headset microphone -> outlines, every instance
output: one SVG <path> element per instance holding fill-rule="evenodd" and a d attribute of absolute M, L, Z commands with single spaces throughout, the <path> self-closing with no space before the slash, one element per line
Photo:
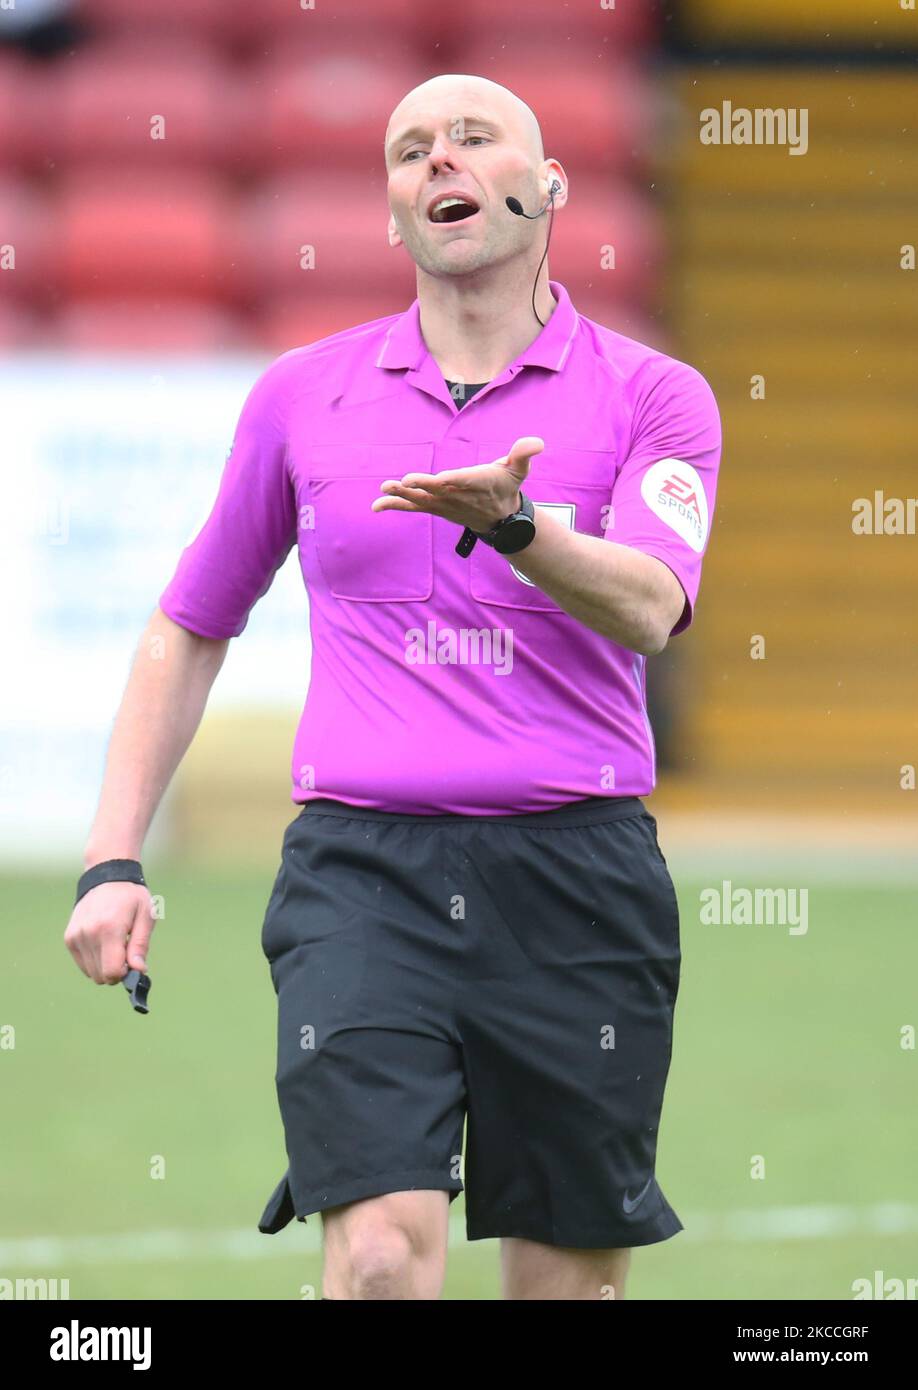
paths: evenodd
<path fill-rule="evenodd" d="M 525 213 L 519 200 L 514 197 L 507 197 L 505 201 L 509 210 L 516 215 L 525 217 L 530 220 L 535 220 L 542 216 L 551 205 L 552 214 L 554 210 L 553 201 L 555 194 L 561 191 L 561 184 L 554 179 L 549 189 L 549 198 L 538 212 L 534 214 Z M 545 249 L 536 274 L 532 295 L 532 304 L 533 312 L 541 327 L 545 327 L 544 322 L 540 319 L 535 307 L 535 292 L 542 266 L 548 251 L 553 221 L 553 216 L 549 223 L 549 229 Z"/>

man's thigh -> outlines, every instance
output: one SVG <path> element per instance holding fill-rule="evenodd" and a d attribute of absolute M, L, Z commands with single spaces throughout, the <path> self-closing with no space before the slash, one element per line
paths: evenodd
<path fill-rule="evenodd" d="M 463 1188 L 459 1174 L 466 1091 L 460 1043 L 453 1020 L 454 972 L 450 957 L 462 953 L 443 901 L 441 856 L 430 834 L 402 821 L 383 821 L 322 813 L 299 817 L 286 833 L 283 866 L 265 918 L 262 940 L 278 999 L 276 1086 L 290 1165 L 259 1226 L 273 1233 L 291 1219 L 390 1194 L 436 1191 L 454 1199 Z"/>
<path fill-rule="evenodd" d="M 652 819 L 640 811 L 601 822 L 533 829 L 524 826 L 488 827 L 488 834 L 467 835 L 467 854 L 477 868 L 487 914 L 488 946 L 474 989 L 468 989 L 459 1019 L 468 1087 L 468 1140 L 465 1171 L 468 1238 L 506 1237 L 571 1250 L 622 1250 L 667 1239 L 682 1229 L 655 1176 L 657 1135 L 670 1059 L 680 960 L 678 908 L 670 877 L 656 843 Z"/>

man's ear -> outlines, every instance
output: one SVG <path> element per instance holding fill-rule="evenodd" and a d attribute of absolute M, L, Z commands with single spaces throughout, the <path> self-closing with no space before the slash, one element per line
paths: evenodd
<path fill-rule="evenodd" d="M 562 207 L 566 204 L 568 196 L 567 177 L 564 170 L 558 163 L 545 162 L 540 171 L 540 182 L 544 183 L 543 201 L 549 197 L 549 189 L 553 181 L 557 180 L 562 186 L 561 191 L 554 195 L 554 208 Z"/>
<path fill-rule="evenodd" d="M 389 246 L 396 247 L 402 244 L 402 240 L 397 229 L 394 217 L 390 213 L 387 229 L 387 235 Z"/>

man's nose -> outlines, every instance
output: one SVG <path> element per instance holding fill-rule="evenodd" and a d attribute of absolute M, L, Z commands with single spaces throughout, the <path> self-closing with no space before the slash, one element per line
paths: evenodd
<path fill-rule="evenodd" d="M 455 146 L 442 135 L 438 135 L 432 145 L 429 157 L 433 170 L 437 171 L 442 167 L 453 169 L 460 167 Z"/>

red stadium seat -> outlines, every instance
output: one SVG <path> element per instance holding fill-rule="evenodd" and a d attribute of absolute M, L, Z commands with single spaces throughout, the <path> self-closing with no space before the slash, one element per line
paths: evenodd
<path fill-rule="evenodd" d="M 656 207 L 627 184 L 612 185 L 598 181 L 576 181 L 572 178 L 568 205 L 557 213 L 548 256 L 552 277 L 564 283 L 572 295 L 578 290 L 599 290 L 621 305 L 652 306 L 662 275 L 666 243 L 665 230 Z"/>
<path fill-rule="evenodd" d="M 330 335 L 373 320 L 404 312 L 416 296 L 416 289 L 411 285 L 404 294 L 383 290 L 369 291 L 364 295 L 353 295 L 346 291 L 328 296 L 295 297 L 284 295 L 274 297 L 255 319 L 254 328 L 259 344 L 278 353 L 319 340 Z"/>
<path fill-rule="evenodd" d="M 39 189 L 23 180 L 5 177 L 0 179 L 0 266 L 8 267 L 0 269 L 0 298 L 24 301 L 41 293 L 47 286 L 49 277 L 57 265 L 58 242 L 56 229 L 52 225 L 52 210 L 47 196 Z"/>
<path fill-rule="evenodd" d="M 379 36 L 381 31 L 404 37 L 414 35 L 429 21 L 429 0 L 368 0 L 364 5 L 351 0 L 316 0 L 312 8 L 302 6 L 299 0 L 80 0 L 79 13 L 101 34 L 129 33 L 136 36 L 146 33 L 170 34 L 183 39 L 186 35 L 210 37 L 226 43 L 243 43 L 261 46 L 282 36 L 285 42 L 310 42 L 331 40 L 336 46 L 353 50 L 366 38 Z"/>
<path fill-rule="evenodd" d="M 368 175 L 384 169 L 383 145 L 386 126 L 391 111 L 405 94 L 425 78 L 418 65 L 397 48 L 381 47 L 374 53 L 358 53 L 341 46 L 324 53 L 302 49 L 276 54 L 253 70 L 249 96 L 257 115 L 258 136 L 263 164 L 302 168 L 307 161 L 326 169 L 344 162 Z"/>
<path fill-rule="evenodd" d="M 27 307 L 0 299 L 0 353 L 7 354 L 18 351 L 34 349 L 43 345 L 41 320 Z"/>
<path fill-rule="evenodd" d="M 170 33 L 184 41 L 187 36 L 222 37 L 234 24 L 233 12 L 254 8 L 245 0 L 130 0 L 126 5 L 125 0 L 80 0 L 76 10 L 78 17 L 87 21 L 92 30 L 106 36 L 120 33 L 138 37 L 146 33 Z"/>
<path fill-rule="evenodd" d="M 561 45 L 569 38 L 584 39 L 604 44 L 613 52 L 626 52 L 652 43 L 657 38 L 659 10 L 654 0 L 615 0 L 612 8 L 604 8 L 599 0 L 527 0 L 523 12 L 512 9 L 504 10 L 492 0 L 465 0 L 459 12 L 466 26 L 466 33 L 472 41 L 486 33 L 496 45 L 512 44 L 519 36 L 532 35 L 540 41 L 554 39 Z M 563 45 L 552 56 L 564 57 Z"/>
<path fill-rule="evenodd" d="M 128 160 L 133 165 L 147 163 L 152 167 L 182 163 L 233 163 L 245 155 L 245 134 L 250 127 L 245 99 L 246 89 L 237 76 L 236 67 L 214 55 L 208 47 L 131 41 L 93 44 L 77 52 L 71 60 L 48 71 L 43 109 L 42 138 L 47 159 L 70 163 L 82 157 L 95 162 Z M 160 138 L 153 138 L 152 120 L 162 118 Z"/>
<path fill-rule="evenodd" d="M 219 176 L 187 171 L 161 171 L 154 178 L 144 172 L 100 169 L 71 174 L 61 182 L 56 234 L 60 284 L 65 293 L 100 295 L 175 295 L 232 297 L 235 293 L 230 254 L 231 197 Z"/>
<path fill-rule="evenodd" d="M 222 307 L 188 300 L 162 301 L 124 298 L 117 300 L 78 300 L 67 305 L 58 316 L 55 325 L 56 344 L 66 351 L 211 352 L 248 349 L 251 344 L 251 331 L 245 319 Z"/>
<path fill-rule="evenodd" d="M 32 76 L 33 66 L 4 53 L 0 53 L 0 130 L 2 137 L 0 148 L 0 165 L 26 165 L 34 159 L 35 137 L 35 89 Z"/>
<path fill-rule="evenodd" d="M 667 326 L 660 317 L 654 317 L 640 310 L 619 302 L 601 285 L 592 287 L 577 287 L 572 294 L 572 299 L 579 313 L 597 323 L 663 352 L 672 353 L 673 346 Z"/>
<path fill-rule="evenodd" d="M 299 0 L 258 0 L 258 4 L 236 0 L 229 7 L 227 23 L 235 35 L 258 42 L 282 38 L 285 43 L 333 44 L 337 51 L 359 51 L 364 44 L 373 44 L 390 36 L 400 39 L 418 39 L 425 32 L 432 7 L 428 0 L 356 0 L 316 0 L 311 8 L 303 6 Z"/>
<path fill-rule="evenodd" d="M 327 177 L 316 171 L 265 182 L 240 210 L 234 247 L 235 272 L 240 286 L 253 298 L 281 292 L 303 299 L 334 296 L 339 290 L 377 289 L 389 285 L 396 298 L 415 283 L 415 270 L 404 249 L 389 247 L 386 234 L 388 211 L 384 174 L 378 174 L 372 181 L 343 176 Z M 314 268 L 303 266 L 311 260 Z"/>

